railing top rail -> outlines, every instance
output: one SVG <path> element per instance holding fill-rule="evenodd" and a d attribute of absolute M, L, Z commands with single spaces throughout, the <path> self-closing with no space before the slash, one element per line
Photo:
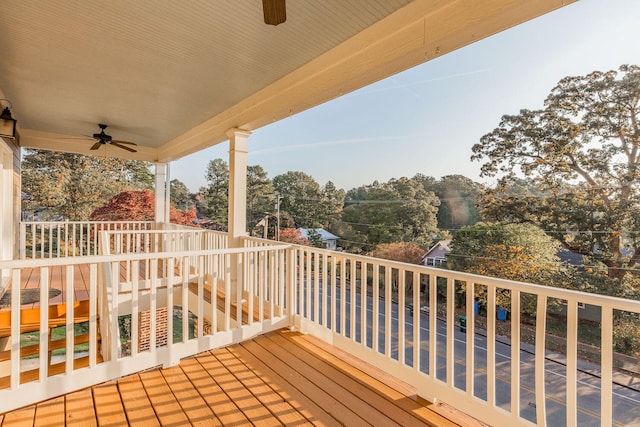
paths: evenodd
<path fill-rule="evenodd" d="M 154 224 L 154 221 L 141 221 L 137 220 L 125 221 L 93 221 L 89 220 L 83 221 L 58 220 L 57 221 L 51 220 L 53 221 L 21 221 L 22 224 L 49 224 L 47 223 L 56 224 L 88 224 L 92 223 L 103 224 L 107 223 L 120 224 Z"/>
<path fill-rule="evenodd" d="M 458 271 L 388 260 L 366 256 L 347 253 L 294 244 L 290 244 L 293 248 L 306 250 L 323 255 L 332 257 L 337 260 L 349 260 L 365 262 L 369 264 L 412 271 L 421 272 L 439 277 L 482 285 L 487 285 L 502 289 L 518 291 L 525 293 L 546 295 L 547 297 L 565 300 L 575 300 L 587 304 L 601 306 L 608 306 L 621 310 L 640 313 L 640 301 L 632 300 L 616 297 L 548 286 L 491 277 L 468 273 Z"/>
<path fill-rule="evenodd" d="M 19 260 L 0 261 L 0 269 L 32 268 L 37 267 L 46 267 L 66 265 L 91 264 L 109 262 L 134 261 L 149 259 L 164 258 L 172 258 L 213 255 L 235 254 L 240 253 L 277 251 L 283 249 L 287 249 L 289 245 L 284 246 L 280 245 L 276 246 L 268 246 L 248 248 L 238 248 L 194 250 L 163 252 L 148 252 L 106 255 L 97 255 L 81 257 L 51 258 L 46 258 Z"/>
<path fill-rule="evenodd" d="M 274 245 L 287 245 L 299 247 L 304 247 L 306 246 L 302 246 L 285 242 L 278 241 L 251 236 L 242 236 L 241 239 L 243 240 Z M 327 249 L 327 252 L 336 252 L 334 251 L 328 251 Z M 320 249 L 318 248 L 313 248 L 316 249 Z"/>
<path fill-rule="evenodd" d="M 179 229 L 159 230 L 155 229 L 151 230 L 138 229 L 130 230 L 100 230 L 103 232 L 110 234 L 158 234 L 174 234 L 197 233 L 202 233 L 210 231 L 208 230 L 196 228 L 191 229 Z"/>

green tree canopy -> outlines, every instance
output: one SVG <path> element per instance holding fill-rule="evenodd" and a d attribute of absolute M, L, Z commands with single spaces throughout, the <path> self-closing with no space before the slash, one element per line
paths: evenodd
<path fill-rule="evenodd" d="M 199 190 L 202 197 L 201 206 L 206 209 L 206 214 L 212 222 L 224 229 L 227 229 L 228 215 L 228 200 L 229 178 L 229 168 L 227 162 L 221 159 L 213 159 L 208 163 L 205 176 L 207 184 Z"/>
<path fill-rule="evenodd" d="M 320 227 L 329 228 L 329 224 L 340 216 L 344 197 L 344 193 L 329 182 L 322 188 L 313 177 L 303 172 L 297 171 L 290 171 L 273 178 L 273 186 L 275 190 L 281 197 L 280 210 L 285 212 L 295 221 L 295 227 L 312 228 Z"/>
<path fill-rule="evenodd" d="M 22 186 L 24 206 L 27 210 L 39 214 L 41 218 L 63 217 L 70 220 L 88 220 L 92 211 L 113 196 L 125 190 L 144 189 L 152 188 L 153 176 L 148 162 L 118 159 L 40 150 L 26 150 L 22 162 Z"/>
<path fill-rule="evenodd" d="M 561 247 L 559 242 L 534 225 L 528 224 L 478 223 L 472 226 L 464 227 L 454 235 L 450 245 L 451 252 L 447 256 L 447 264 L 450 269 L 487 276 L 551 286 L 562 286 L 568 272 L 563 266 L 557 255 Z M 499 292 L 497 296 L 499 305 L 506 308 L 509 304 L 509 292 Z M 479 287 L 474 290 L 476 299 L 486 304 L 486 291 Z M 532 300 L 526 300 L 525 308 L 530 314 L 534 313 Z"/>
<path fill-rule="evenodd" d="M 638 261 L 640 257 L 640 127 L 640 66 L 623 64 L 619 69 L 605 72 L 596 71 L 584 76 L 562 78 L 547 97 L 544 108 L 539 110 L 523 110 L 517 115 L 505 115 L 497 128 L 485 136 L 474 146 L 472 159 L 486 161 L 482 166 L 482 175 L 501 178 L 498 186 L 486 194 L 486 209 L 489 217 L 498 218 L 507 214 L 510 221 L 528 221 L 537 224 L 572 250 L 606 266 L 608 276 L 623 284 L 627 275 L 637 276 Z M 510 184 L 517 176 L 523 176 L 535 184 L 543 196 L 529 192 L 519 193 L 510 191 Z"/>
<path fill-rule="evenodd" d="M 174 206 L 179 209 L 186 210 L 192 209 L 194 205 L 191 194 L 185 184 L 181 181 L 177 179 L 170 180 L 170 199 Z"/>
<path fill-rule="evenodd" d="M 436 218 L 438 199 L 432 192 L 427 192 L 419 182 L 404 177 L 399 179 L 392 179 L 388 183 L 382 184 L 375 182 L 368 186 L 359 187 L 348 192 L 342 217 L 343 237 L 347 240 L 353 242 L 363 242 L 363 250 L 372 249 L 379 244 L 383 243 L 404 242 L 412 242 L 423 247 L 429 247 L 438 231 Z"/>
<path fill-rule="evenodd" d="M 257 223 L 267 215 L 274 211 L 275 201 L 275 194 L 272 183 L 264 169 L 258 165 L 251 165 L 247 167 L 247 217 L 249 229 L 253 229 Z"/>
<path fill-rule="evenodd" d="M 224 159 L 214 159 L 209 162 L 206 172 L 207 185 L 200 189 L 200 195 L 197 201 L 198 211 L 204 213 L 221 229 L 227 229 L 229 190 L 229 165 Z M 247 170 L 247 223 L 248 230 L 253 230 L 258 222 L 267 216 L 275 213 L 276 200 L 274 187 L 265 170 L 260 165 L 248 165 Z M 269 229 L 275 228 L 275 222 L 269 217 Z M 275 229 L 269 233 L 270 236 L 275 235 Z"/>
<path fill-rule="evenodd" d="M 537 283 L 549 279 L 547 273 L 551 271 L 556 272 L 561 265 L 557 255 L 561 247 L 559 242 L 546 234 L 543 230 L 533 224 L 518 224 L 484 223 L 480 222 L 472 226 L 464 227 L 454 235 L 450 244 L 450 252 L 447 256 L 447 264 L 451 269 L 513 280 Z"/>
<path fill-rule="evenodd" d="M 445 230 L 454 231 L 463 226 L 472 225 L 481 220 L 481 211 L 479 207 L 481 189 L 481 185 L 466 177 L 461 175 L 450 175 L 444 176 L 439 180 L 420 174 L 416 174 L 412 179 L 422 184 L 426 191 L 432 191 L 440 200 L 440 204 L 437 215 L 439 230 Z"/>

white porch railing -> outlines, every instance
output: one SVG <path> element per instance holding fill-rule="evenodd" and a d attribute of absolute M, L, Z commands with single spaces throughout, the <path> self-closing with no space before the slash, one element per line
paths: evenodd
<path fill-rule="evenodd" d="M 288 246 L 228 249 L 211 247 L 224 244 L 224 239 L 205 231 L 186 231 L 180 238 L 177 231 L 115 231 L 101 232 L 101 242 L 108 243 L 107 255 L 8 261 L 0 261 L 0 269 L 9 271 L 11 279 L 10 328 L 0 340 L 5 344 L 5 351 L 0 353 L 0 413 L 74 390 L 156 366 L 177 364 L 180 359 L 200 352 L 248 339 L 259 334 L 291 325 L 290 317 L 285 307 L 285 284 L 293 281 L 284 279 Z M 39 301 L 48 301 L 51 288 L 50 276 L 53 269 L 64 270 L 65 313 L 56 325 L 64 327 L 62 342 L 52 340 L 51 310 L 40 310 L 37 321 L 28 323 L 21 309 L 20 277 L 23 269 L 32 269 L 40 276 Z M 79 266 L 88 270 L 86 312 L 80 313 L 79 302 L 74 300 L 74 283 Z M 21 345 L 21 333 L 30 332 L 35 336 L 35 349 Z M 80 339 L 76 330 L 79 317 L 83 322 L 81 326 L 88 338 Z M 63 352 L 49 362 L 52 346 Z M 164 247 L 145 245 L 154 240 L 168 244 Z M 147 252 L 148 249 L 169 249 L 161 252 Z M 244 291 L 234 291 L 240 285 Z M 131 242 L 141 243 L 136 248 Z M 113 253 L 115 247 L 121 253 Z"/>
<path fill-rule="evenodd" d="M 98 245 L 99 231 L 106 230 L 150 230 L 154 228 L 155 223 L 151 221 L 126 221 L 118 222 L 96 221 L 56 221 L 50 222 L 27 221 L 21 222 L 20 251 L 20 259 L 52 258 L 98 255 Z"/>
<path fill-rule="evenodd" d="M 640 416 L 637 401 L 612 390 L 624 384 L 614 384 L 614 367 L 618 361 L 614 357 L 613 320 L 615 315 L 639 316 L 640 302 L 504 280 L 294 245 L 296 255 L 294 299 L 295 324 L 304 332 L 311 333 L 367 361 L 416 387 L 420 395 L 432 401 L 442 401 L 491 425 L 568 425 L 622 425 Z M 578 356 L 578 307 L 584 305 L 598 308 L 601 312 L 600 362 L 586 365 Z M 552 355 L 546 350 L 547 324 L 553 303 L 566 303 L 566 355 Z M 474 291 L 487 292 L 486 313 L 497 313 L 496 295 L 509 295 L 510 337 L 498 336 L 495 314 L 486 315 L 486 325 L 475 326 L 482 318 L 474 312 Z M 526 320 L 535 322 L 535 343 L 528 345 L 523 340 L 524 328 L 522 311 L 526 304 L 533 304 L 535 315 Z M 636 411 L 634 415 L 624 409 L 629 407 Z"/>
<path fill-rule="evenodd" d="M 53 396 L 158 365 L 173 365 L 182 358 L 205 350 L 237 342 L 277 328 L 293 326 L 317 336 L 369 362 L 416 387 L 421 397 L 445 402 L 492 425 L 581 425 L 587 416 L 604 426 L 624 424 L 625 410 L 613 413 L 621 398 L 617 391 L 613 331 L 613 316 L 640 314 L 639 302 L 503 280 L 246 237 L 242 248 L 227 249 L 224 234 L 191 229 L 187 230 L 110 231 L 101 233 L 105 255 L 0 262 L 0 269 L 9 271 L 12 282 L 9 334 L 0 364 L 0 413 Z M 20 312 L 20 276 L 23 268 L 33 268 L 40 277 L 39 301 L 49 299 L 51 270 L 64 268 L 65 313 L 62 317 L 65 329 L 61 343 L 50 341 L 50 317 L 44 309 L 31 329 L 40 339 L 35 351 L 21 348 L 20 337 L 25 325 Z M 585 369 L 585 362 L 578 358 L 578 310 L 583 305 L 600 309 L 600 359 Z M 547 324 L 553 302 L 566 302 L 566 355 L 552 355 L 547 350 Z M 486 312 L 496 313 L 496 300 L 508 295 L 511 327 L 500 337 L 495 316 L 475 314 L 474 297 L 478 289 L 487 295 Z M 86 314 L 72 298 L 76 267 L 87 265 L 89 286 Z M 87 344 L 80 350 L 78 334 L 72 332 L 79 314 L 86 318 Z M 526 343 L 523 309 L 533 309 L 533 344 Z M 50 346 L 63 349 L 60 363 L 48 364 Z"/>

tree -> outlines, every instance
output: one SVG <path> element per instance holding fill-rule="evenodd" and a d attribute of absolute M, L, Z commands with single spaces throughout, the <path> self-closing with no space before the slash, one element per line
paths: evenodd
<path fill-rule="evenodd" d="M 381 243 L 406 242 L 412 242 L 424 247 L 428 247 L 438 232 L 437 228 L 436 213 L 439 202 L 436 196 L 431 192 L 427 192 L 419 182 L 404 177 L 399 179 L 393 179 L 384 184 L 376 182 L 368 186 L 361 187 L 348 192 L 342 217 L 343 224 L 351 231 L 347 239 L 351 241 L 365 241 L 365 247 L 372 248 Z"/>
<path fill-rule="evenodd" d="M 324 246 L 322 239 L 322 236 L 318 229 L 312 228 L 308 229 L 307 230 L 307 240 L 309 241 L 309 245 L 315 247 L 319 248 L 323 248 Z"/>
<path fill-rule="evenodd" d="M 90 216 L 90 220 L 95 221 L 153 221 L 155 214 L 155 197 L 153 192 L 149 190 L 144 190 L 140 191 L 127 191 L 120 193 L 108 200 L 106 204 L 94 210 Z M 178 224 L 189 225 L 193 225 L 193 220 L 195 220 L 195 210 L 181 211 L 172 206 L 170 209 L 170 222 Z"/>
<path fill-rule="evenodd" d="M 447 264 L 450 269 L 482 275 L 538 284 L 556 286 L 567 273 L 557 255 L 560 248 L 559 242 L 546 234 L 543 230 L 531 224 L 478 223 L 473 226 L 464 227 L 454 235 L 450 245 L 451 252 L 447 256 Z M 509 304 L 510 295 L 505 290 L 497 293 L 498 305 L 506 308 Z M 475 291 L 475 299 L 486 305 L 487 291 L 476 286 Z M 534 302 L 529 299 L 522 305 L 530 314 L 534 313 Z M 463 291 L 467 288 L 463 285 Z"/>
<path fill-rule="evenodd" d="M 26 150 L 22 163 L 22 186 L 25 208 L 37 214 L 42 218 L 62 217 L 71 220 L 87 220 L 92 211 L 117 193 L 129 189 L 151 189 L 153 181 L 149 163 L 145 162 L 92 156 L 41 150 Z"/>
<path fill-rule="evenodd" d="M 413 264 L 420 264 L 425 251 L 422 247 L 414 243 L 408 242 L 395 242 L 393 243 L 385 243 L 377 245 L 370 255 L 374 257 Z M 413 287 L 413 274 L 410 272 L 405 272 L 404 277 L 405 293 L 411 294 Z M 391 282 L 393 287 L 397 289 L 400 277 L 398 269 L 392 269 L 391 274 Z"/>
<path fill-rule="evenodd" d="M 212 222 L 223 229 L 227 229 L 228 215 L 228 200 L 229 178 L 229 168 L 227 163 L 221 159 L 214 159 L 209 162 L 206 171 L 206 177 L 207 185 L 200 189 L 203 205 L 206 206 L 206 214 Z"/>
<path fill-rule="evenodd" d="M 342 189 L 338 189 L 332 181 L 328 181 L 322 189 L 322 196 L 321 198 L 322 202 L 318 208 L 323 210 L 323 216 L 325 220 L 321 225 L 325 228 L 329 229 L 341 218 L 346 192 Z"/>
<path fill-rule="evenodd" d="M 422 256 L 426 253 L 425 249 L 414 243 L 408 242 L 396 242 L 394 243 L 385 243 L 377 245 L 371 255 L 375 257 L 380 258 L 413 264 L 421 264 Z"/>
<path fill-rule="evenodd" d="M 176 208 L 184 210 L 188 210 L 193 209 L 194 205 L 191 194 L 186 186 L 181 180 L 174 179 L 170 181 L 170 199 L 173 204 Z"/>
<path fill-rule="evenodd" d="M 508 211 L 510 221 L 528 221 L 537 224 L 570 249 L 604 265 L 608 275 L 619 286 L 631 279 L 640 283 L 636 269 L 640 258 L 640 127 L 640 66 L 623 65 L 619 69 L 605 72 L 595 71 L 585 76 L 563 78 L 547 97 L 544 108 L 539 110 L 521 110 L 518 115 L 505 115 L 496 129 L 481 138 L 480 143 L 474 146 L 472 160 L 487 160 L 482 166 L 482 176 L 501 177 L 498 186 L 485 194 L 487 214 L 495 218 Z M 524 195 L 509 193 L 509 181 L 519 175 L 531 179 L 545 196 L 541 197 L 528 193 Z M 614 294 L 616 290 L 610 287 L 603 293 Z"/>
<path fill-rule="evenodd" d="M 290 171 L 273 178 L 273 186 L 275 190 L 281 197 L 280 210 L 289 214 L 294 221 L 296 227 L 313 228 L 319 227 L 328 228 L 330 223 L 338 217 L 342 207 L 343 193 L 330 182 L 323 188 L 308 174 L 298 171 Z"/>
<path fill-rule="evenodd" d="M 308 239 L 302 236 L 303 235 L 294 228 L 285 228 L 280 230 L 280 241 L 290 243 L 306 246 L 310 246 L 310 243 Z"/>
<path fill-rule="evenodd" d="M 431 191 L 439 198 L 440 204 L 437 215 L 439 230 L 456 230 L 463 226 L 472 225 L 481 220 L 481 213 L 479 208 L 481 185 L 468 178 L 461 175 L 447 175 L 436 181 L 432 178 L 419 174 L 412 178 L 421 183 L 426 191 Z"/>
<path fill-rule="evenodd" d="M 267 174 L 261 166 L 257 165 L 251 166 L 247 166 L 247 209 L 248 229 L 253 229 L 258 221 L 262 219 L 269 213 L 274 211 L 275 201 L 275 195 L 272 183 Z"/>

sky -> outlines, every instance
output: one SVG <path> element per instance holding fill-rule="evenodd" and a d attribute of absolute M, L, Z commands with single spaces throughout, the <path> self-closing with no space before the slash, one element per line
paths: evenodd
<path fill-rule="evenodd" d="M 470 160 L 472 147 L 484 135 L 496 128 L 503 114 L 517 114 L 519 110 L 540 108 L 551 89 L 565 76 L 583 76 L 595 70 L 604 71 L 616 69 L 623 64 L 640 64 L 640 0 L 581 0 L 563 8 L 316 107 L 254 131 L 248 141 L 248 165 L 262 165 L 270 178 L 288 171 L 301 171 L 310 175 L 322 186 L 328 181 L 346 190 L 376 181 L 385 182 L 392 178 L 411 177 L 419 173 L 438 179 L 446 175 L 461 174 L 475 181 L 492 184 L 490 179 L 480 177 L 481 162 Z M 228 162 L 228 141 L 171 163 L 171 178 L 180 180 L 193 192 L 206 185 L 205 172 L 210 159 L 221 158 Z"/>

